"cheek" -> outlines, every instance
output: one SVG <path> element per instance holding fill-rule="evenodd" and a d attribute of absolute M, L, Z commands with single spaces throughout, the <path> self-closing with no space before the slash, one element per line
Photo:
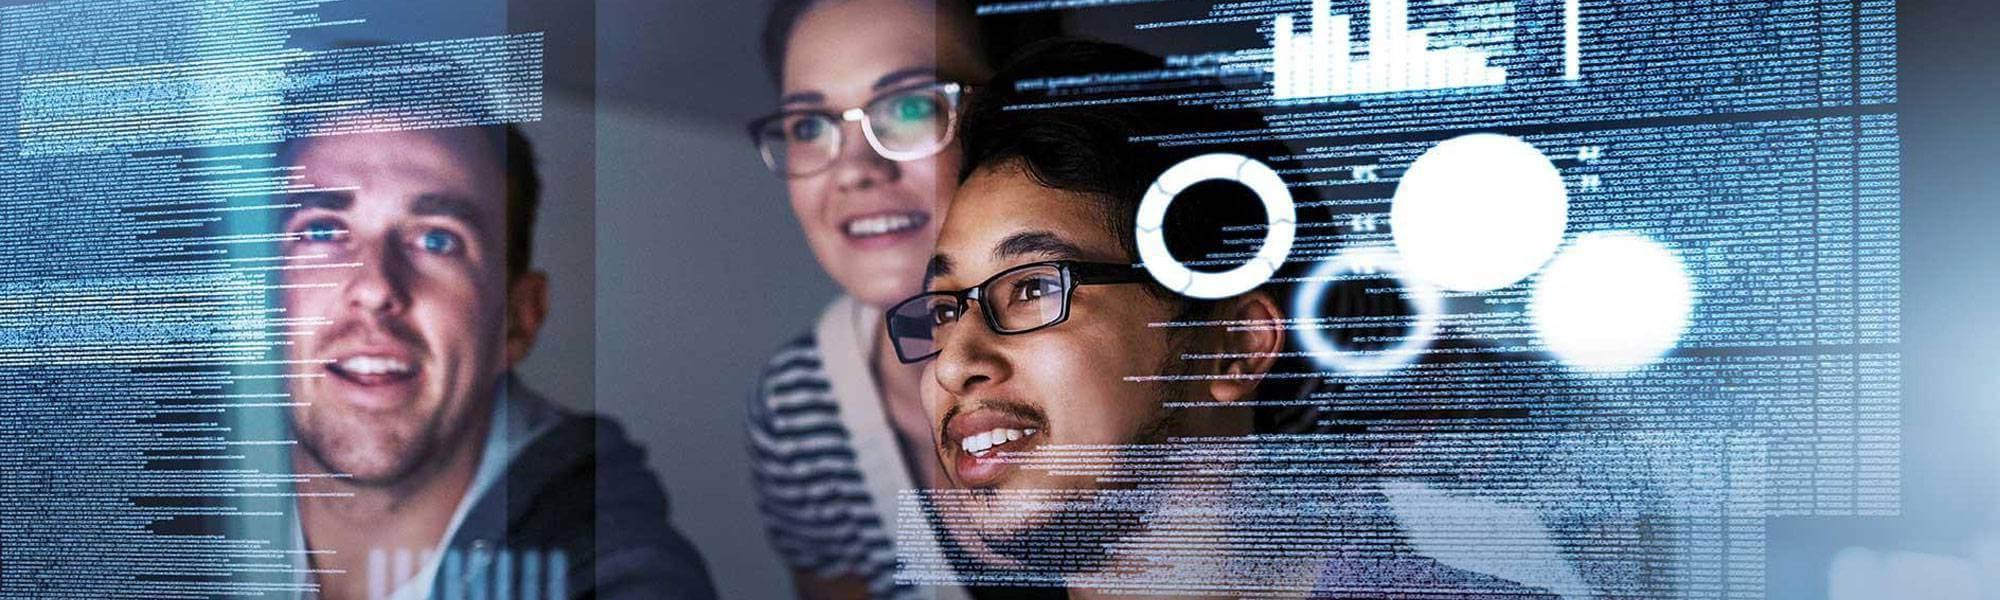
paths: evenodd
<path fill-rule="evenodd" d="M 809 234 L 819 233 L 816 228 L 823 227 L 822 218 L 825 205 L 825 184 L 827 177 L 822 174 L 785 180 L 789 204 L 796 218 Z"/>
<path fill-rule="evenodd" d="M 937 360 L 926 361 L 919 383 L 919 396 L 922 407 L 928 418 L 927 422 L 931 425 L 929 429 L 933 437 L 936 442 L 937 426 L 942 417 L 945 409 L 946 398 L 943 389 L 937 380 L 936 367 Z"/>
<path fill-rule="evenodd" d="M 931 159 L 933 186 L 939 190 L 937 202 L 940 212 L 948 208 L 959 181 L 959 174 L 963 164 L 963 155 L 958 143 L 955 141 Z"/>
<path fill-rule="evenodd" d="M 1140 358 L 1151 344 L 1141 342 L 1128 332 L 1105 331 L 1074 331 L 1025 353 L 1026 360 L 1017 376 L 1035 378 L 1034 392 L 1048 414 L 1058 442 L 1068 444 L 1126 444 L 1157 412 L 1161 399 L 1150 392 L 1153 386 L 1123 380 L 1127 376 L 1152 374 L 1153 368 Z M 1105 343 L 1101 340 L 1128 340 L 1132 342 Z"/>
<path fill-rule="evenodd" d="M 333 276 L 340 271 L 334 269 L 310 270 L 299 271 L 300 275 L 288 275 L 281 278 L 281 283 L 289 287 L 278 294 L 279 307 L 284 311 L 284 318 L 299 320 L 290 326 L 296 330 L 304 332 L 320 331 L 326 324 L 315 321 L 339 321 L 343 296 L 340 286 L 346 280 Z M 293 347 L 298 350 L 311 346 L 311 342 L 320 338 L 308 336 Z"/>
<path fill-rule="evenodd" d="M 462 349 L 456 355 L 464 354 L 466 350 L 485 351 L 484 345 L 496 346 L 505 316 L 502 309 L 507 290 L 498 283 L 499 277 L 488 280 L 455 270 L 441 269 L 411 286 L 410 322 L 437 346 Z"/>
<path fill-rule="evenodd" d="M 838 281 L 849 271 L 848 253 L 842 251 L 843 237 L 836 224 L 829 223 L 825 191 L 828 178 L 822 175 L 787 180 L 789 203 L 809 249 L 823 270 Z"/>
<path fill-rule="evenodd" d="M 314 288 L 289 287 L 279 293 L 278 301 L 289 317 L 294 318 L 317 314 L 316 305 L 320 303 L 324 297 L 331 295 L 331 291 Z M 309 285 L 315 283 L 307 277 L 281 277 L 282 285 L 292 286 Z"/>
<path fill-rule="evenodd" d="M 954 149 L 926 159 L 898 163 L 902 173 L 896 184 L 902 187 L 909 196 L 930 201 L 925 207 L 933 212 L 930 228 L 934 230 L 949 205 L 956 181 L 955 174 L 960 157 Z"/>

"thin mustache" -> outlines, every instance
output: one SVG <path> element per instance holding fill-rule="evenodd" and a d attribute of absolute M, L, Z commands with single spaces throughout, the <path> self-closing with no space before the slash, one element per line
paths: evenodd
<path fill-rule="evenodd" d="M 975 409 L 992 410 L 1022 419 L 1046 423 L 1047 419 L 1043 412 L 1028 403 L 1010 399 L 985 399 L 974 402 Z M 941 443 L 948 437 L 949 425 L 952 420 L 964 412 L 962 404 L 954 404 L 939 421 L 939 439 Z"/>
<path fill-rule="evenodd" d="M 421 355 L 425 349 L 422 337 L 406 323 L 399 320 L 363 317 L 337 321 L 321 332 L 321 348 L 338 348 L 346 345 L 350 342 L 363 343 L 373 340 L 386 339 L 417 350 Z"/>

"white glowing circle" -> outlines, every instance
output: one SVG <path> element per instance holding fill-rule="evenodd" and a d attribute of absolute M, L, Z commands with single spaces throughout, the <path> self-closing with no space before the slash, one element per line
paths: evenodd
<path fill-rule="evenodd" d="M 1561 244 L 1567 221 L 1567 192 L 1559 170 L 1537 148 L 1517 138 L 1498 134 L 1471 134 L 1448 139 L 1425 152 L 1404 173 L 1393 196 L 1390 217 L 1392 236 L 1409 274 L 1442 288 L 1459 291 L 1490 291 L 1518 282 L 1546 263 Z"/>
<path fill-rule="evenodd" d="M 1364 246 L 1344 250 L 1316 264 L 1293 293 L 1294 314 L 1301 326 L 1294 330 L 1303 349 L 1322 368 L 1361 375 L 1382 375 L 1409 365 L 1426 349 L 1435 336 L 1443 310 L 1442 298 L 1435 289 L 1421 282 L 1411 281 L 1401 274 L 1400 258 L 1389 248 Z M 1341 348 L 1319 328 L 1308 326 L 1321 320 L 1320 312 L 1327 288 L 1338 279 L 1394 278 L 1403 288 L 1404 296 L 1414 309 L 1409 332 L 1403 340 L 1390 347 L 1375 351 L 1364 351 Z M 1326 315 L 1331 319 L 1340 315 Z"/>
<path fill-rule="evenodd" d="M 1267 281 L 1284 262 L 1293 245 L 1296 227 L 1295 207 L 1288 189 L 1275 171 L 1261 162 L 1242 155 L 1215 153 L 1190 158 L 1174 165 L 1161 174 L 1143 198 L 1135 219 L 1136 237 L 1140 258 L 1147 271 L 1162 285 L 1186 296 L 1205 299 L 1227 298 L 1250 291 Z M 1167 247 L 1161 229 L 1169 206 L 1185 188 L 1199 182 L 1216 179 L 1235 181 L 1251 189 L 1261 200 L 1267 220 L 1266 236 L 1256 256 L 1233 269 L 1218 273 L 1194 271 L 1175 259 Z"/>
<path fill-rule="evenodd" d="M 1530 308 L 1532 321 L 1542 343 L 1556 356 L 1574 368 L 1595 373 L 1618 373 L 1652 363 L 1675 345 L 1689 325 L 1694 298 L 1692 283 L 1680 259 L 1669 249 L 1639 234 L 1615 232 L 1581 235 L 1545 268 L 1534 287 Z"/>

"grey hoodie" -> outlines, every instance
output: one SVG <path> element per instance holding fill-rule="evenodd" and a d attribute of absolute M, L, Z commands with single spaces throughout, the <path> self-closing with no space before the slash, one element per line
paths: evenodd
<path fill-rule="evenodd" d="M 615 421 L 564 412 L 553 425 L 514 455 L 501 480 L 484 489 L 450 539 L 430 595 L 434 598 L 548 599 L 629 598 L 708 600 L 716 595 L 700 554 L 669 524 L 667 494 L 645 462 L 644 450 L 629 440 Z"/>

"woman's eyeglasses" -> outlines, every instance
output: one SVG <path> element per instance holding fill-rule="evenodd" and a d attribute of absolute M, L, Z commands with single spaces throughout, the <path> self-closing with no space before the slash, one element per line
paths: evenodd
<path fill-rule="evenodd" d="M 811 109 L 786 110 L 754 120 L 749 125 L 749 133 L 768 167 L 778 174 L 790 178 L 815 174 L 833 165 L 842 149 L 842 123 L 859 120 L 865 137 L 876 153 L 891 160 L 908 161 L 932 156 L 949 144 L 955 131 L 960 99 L 968 87 L 954 82 L 933 82 L 895 89 L 879 95 L 860 106 L 839 112 Z"/>
<path fill-rule="evenodd" d="M 940 353 L 938 339 L 960 321 L 971 301 L 978 301 L 990 330 L 1003 335 L 1023 334 L 1053 326 L 1067 320 L 1074 288 L 1083 285 L 1145 282 L 1146 274 L 1131 265 L 1072 261 L 1047 261 L 1027 264 L 1008 269 L 973 287 L 955 291 L 933 291 L 912 297 L 891 308 L 887 314 L 888 333 L 899 359 L 904 363 L 918 363 Z"/>

